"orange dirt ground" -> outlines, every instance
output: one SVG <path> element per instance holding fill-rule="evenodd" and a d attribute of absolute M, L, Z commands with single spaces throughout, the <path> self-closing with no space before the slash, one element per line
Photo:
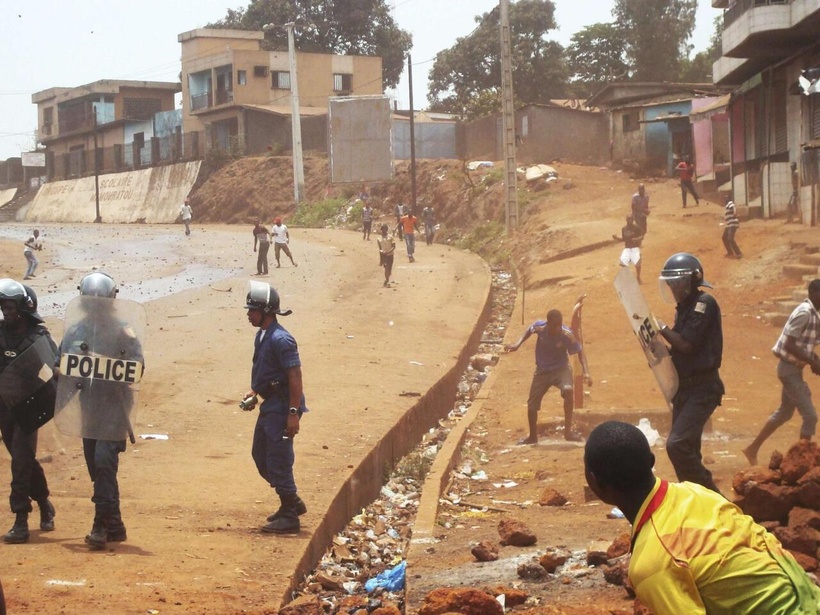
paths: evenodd
<path fill-rule="evenodd" d="M 148 362 L 136 432 L 170 433 L 170 441 L 140 441 L 123 456 L 120 476 L 129 541 L 104 554 L 89 554 L 81 541 L 91 523 L 90 487 L 78 442 L 61 437 L 49 426 L 42 430 L 40 449 L 57 505 L 57 531 L 49 535 L 34 531 L 29 546 L 0 545 L 0 571 L 11 613 L 275 613 L 278 596 L 270 594 L 291 572 L 278 565 L 303 539 L 265 537 L 255 530 L 274 504 L 272 495 L 255 473 L 249 453 L 252 417 L 240 412 L 235 403 L 247 387 L 252 331 L 241 310 L 245 281 L 254 268 L 250 227 L 196 226 L 187 245 L 179 227 L 85 226 L 75 232 L 94 255 L 82 263 L 60 263 L 61 227 L 48 225 L 40 275 L 32 285 L 46 304 L 50 292 L 68 291 L 90 266 L 104 266 L 125 283 L 169 275 L 189 262 L 242 270 L 230 278 L 148 303 Z M 418 245 L 414 269 L 397 256 L 396 290 L 382 291 L 375 250 L 353 232 L 292 230 L 297 268 L 272 269 L 271 281 L 286 289 L 282 303 L 296 313 L 284 322 L 297 335 L 305 364 L 308 405 L 317 398 L 297 442 L 297 480 L 310 509 L 304 524 L 312 527 L 352 466 L 413 402 L 399 393 L 427 390 L 451 364 L 476 319 L 488 273 L 475 258 L 451 247 Z M 618 269 L 620 242 L 554 261 L 562 252 L 604 241 L 619 233 L 637 182 L 612 170 L 559 164 L 560 183 L 547 191 L 532 193 L 522 211 L 523 228 L 503 240 L 519 275 L 519 299 L 505 340 L 512 343 L 533 319 L 555 306 L 568 314 L 578 294 L 587 293 L 583 331 L 593 382 L 577 415 L 583 432 L 605 417 L 648 418 L 663 430 L 667 412 L 611 283 Z M 722 308 L 725 338 L 723 375 L 727 392 L 703 451 L 720 487 L 728 494 L 733 473 L 745 465 L 740 450 L 777 405 L 780 393 L 770 349 L 779 331 L 760 319 L 770 301 L 805 283 L 782 277 L 781 266 L 797 260 L 805 245 L 817 246 L 816 229 L 760 219 L 742 224 L 737 238 L 746 258 L 726 260 L 720 243 L 722 208 L 710 202 L 683 211 L 675 181 L 647 182 L 652 208 L 643 254 L 644 291 L 657 316 L 671 323 L 674 309 L 660 302 L 656 275 L 668 254 L 687 250 L 699 255 Z M 486 482 L 473 481 L 465 500 L 508 510 L 529 524 L 539 538 L 535 549 L 502 548 L 502 564 L 558 544 L 582 550 L 593 540 L 610 540 L 628 528 L 626 522 L 606 519 L 609 506 L 583 500 L 582 446 L 566 444 L 555 431 L 561 415 L 560 397 L 552 390 L 545 398 L 541 413 L 542 441 L 535 448 L 514 445 L 525 432 L 526 397 L 533 365 L 531 340 L 518 353 L 502 356 L 482 413 L 473 425 L 463 455 L 490 477 Z M 431 547 L 410 583 L 416 593 L 444 585 L 496 586 L 517 583 L 513 570 L 474 563 L 469 547 L 480 540 L 498 541 L 496 527 L 501 514 L 443 507 L 438 543 Z M 539 613 L 593 614 L 632 609 L 621 589 L 606 587 L 597 572 L 579 579 L 522 584 L 543 599 Z M 155 236 L 170 252 L 125 263 L 100 248 L 142 243 Z M 19 277 L 24 265 L 21 244 L 27 226 L 18 225 L 20 241 L 0 240 L 0 276 Z M 775 435 L 760 452 L 763 460 L 776 448 L 783 450 L 796 438 L 798 426 L 794 421 Z M 552 486 L 571 500 L 562 508 L 541 508 L 536 503 L 545 486 Z M 659 475 L 673 477 L 663 448 L 656 450 Z M 8 455 L 0 451 L 0 484 L 9 485 Z M 451 199 L 463 203 L 464 187 L 454 183 Z M 57 340 L 62 333 L 59 321 L 48 319 Z M 436 187 L 436 201 L 449 197 L 445 189 Z M 509 478 L 516 487 L 493 487 Z M 575 188 L 559 189 L 570 178 Z"/>

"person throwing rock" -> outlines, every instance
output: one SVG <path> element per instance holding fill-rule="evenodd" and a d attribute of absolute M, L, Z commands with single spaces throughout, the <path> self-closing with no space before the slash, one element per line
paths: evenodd
<path fill-rule="evenodd" d="M 527 404 L 529 435 L 518 444 L 534 444 L 538 443 L 537 416 L 544 396 L 551 386 L 556 386 L 560 391 L 563 399 L 564 417 L 564 438 L 568 441 L 581 441 L 583 437 L 572 429 L 574 405 L 573 376 L 568 356 L 578 353 L 587 385 L 591 385 L 591 380 L 586 359 L 581 345 L 568 326 L 564 326 L 561 312 L 555 308 L 548 312 L 546 320 L 538 320 L 530 326 L 516 343 L 504 345 L 505 352 L 516 352 L 522 344 L 534 334 L 538 337 L 535 350 L 536 368 L 532 378 Z"/>

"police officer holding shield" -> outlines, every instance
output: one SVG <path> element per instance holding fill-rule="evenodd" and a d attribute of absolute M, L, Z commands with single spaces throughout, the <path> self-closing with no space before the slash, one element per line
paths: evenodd
<path fill-rule="evenodd" d="M 37 501 L 40 511 L 40 530 L 53 532 L 55 510 L 49 499 L 49 489 L 43 469 L 36 458 L 38 427 L 53 416 L 54 398 L 54 379 L 50 371 L 56 360 L 57 348 L 37 311 L 37 296 L 31 288 L 11 279 L 0 279 L 0 306 L 3 316 L 0 326 L 0 433 L 11 458 L 11 484 L 10 507 L 16 518 L 14 525 L 3 537 L 4 542 L 10 544 L 26 543 L 29 538 L 28 516 L 32 509 L 31 500 Z M 46 380 L 42 379 L 45 372 L 51 376 Z"/>
<path fill-rule="evenodd" d="M 675 323 L 672 328 L 660 323 L 660 333 L 671 346 L 670 353 L 678 374 L 679 386 L 672 400 L 672 426 L 666 445 L 667 452 L 679 480 L 694 482 L 720 493 L 712 478 L 712 473 L 702 464 L 701 443 L 704 426 L 722 399 L 725 390 L 719 374 L 722 358 L 723 339 L 720 307 L 715 298 L 703 291 L 701 287 L 712 288 L 704 279 L 703 268 L 697 257 L 687 253 L 677 253 L 668 258 L 660 274 L 659 281 L 662 298 L 668 303 L 676 303 Z"/>
<path fill-rule="evenodd" d="M 267 533 L 290 534 L 300 532 L 299 516 L 308 510 L 299 496 L 293 474 L 294 454 L 293 439 L 299 432 L 301 415 L 307 410 L 303 393 L 301 363 L 296 342 L 292 335 L 278 323 L 277 317 L 292 314 L 291 310 L 281 311 L 279 293 L 267 283 L 250 281 L 246 298 L 247 318 L 251 324 L 259 329 L 255 337 L 250 390 L 245 398 L 261 397 L 262 401 L 253 436 L 252 457 L 261 476 L 275 489 L 281 504 L 280 508 L 268 517 L 262 531 Z M 242 407 L 249 411 L 254 405 L 245 403 Z"/>
<path fill-rule="evenodd" d="M 107 542 L 125 542 L 127 535 L 121 513 L 118 474 L 119 455 L 126 450 L 126 436 L 134 442 L 132 428 L 135 394 L 144 363 L 140 339 L 144 324 L 144 312 L 138 303 L 116 299 L 118 288 L 113 278 L 103 272 L 94 272 L 84 276 L 78 287 L 80 296 L 69 304 L 66 313 L 66 332 L 60 348 L 62 375 L 58 392 L 56 419 L 57 426 L 63 433 L 82 437 L 84 456 L 93 485 L 94 519 L 92 528 L 85 540 L 91 550 L 105 549 Z"/>

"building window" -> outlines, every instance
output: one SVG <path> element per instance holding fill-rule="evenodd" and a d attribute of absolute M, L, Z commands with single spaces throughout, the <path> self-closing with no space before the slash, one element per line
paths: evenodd
<path fill-rule="evenodd" d="M 162 110 L 161 99 L 157 98 L 129 97 L 124 99 L 124 119 L 145 120 L 152 119 L 154 115 Z"/>
<path fill-rule="evenodd" d="M 246 85 L 247 81 L 247 74 L 245 70 L 237 70 L 237 84 L 240 85 Z"/>
<path fill-rule="evenodd" d="M 624 133 L 635 131 L 639 129 L 639 116 L 638 112 L 632 112 L 630 113 L 624 113 L 622 116 L 622 129 Z"/>
<path fill-rule="evenodd" d="M 52 133 L 53 117 L 53 107 L 48 107 L 43 109 L 43 124 L 42 131 L 44 135 L 49 135 Z"/>
<path fill-rule="evenodd" d="M 260 65 L 256 65 L 253 69 L 253 76 L 258 78 L 261 77 L 266 77 L 268 73 L 268 67 Z"/>
<path fill-rule="evenodd" d="M 290 73 L 285 71 L 271 71 L 272 87 L 274 89 L 291 90 Z"/>
<path fill-rule="evenodd" d="M 352 91 L 352 74 L 333 74 L 333 92 L 348 93 Z"/>

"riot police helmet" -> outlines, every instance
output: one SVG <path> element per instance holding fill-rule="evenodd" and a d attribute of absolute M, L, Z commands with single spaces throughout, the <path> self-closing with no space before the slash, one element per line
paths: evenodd
<path fill-rule="evenodd" d="M 266 314 L 273 314 L 285 316 L 291 314 L 292 310 L 280 311 L 280 298 L 278 292 L 270 285 L 266 283 L 258 281 L 249 281 L 245 309 L 256 309 L 261 311 Z"/>
<path fill-rule="evenodd" d="M 115 298 L 119 290 L 117 284 L 113 278 L 106 273 L 95 271 L 83 277 L 78 286 L 81 295 L 98 297 Z"/>
<path fill-rule="evenodd" d="M 703 267 L 699 259 L 690 253 L 680 252 L 669 257 L 662 268 L 659 278 L 659 283 L 661 295 L 664 301 L 673 304 L 678 303 L 702 286 L 713 288 L 704 278 Z"/>
<path fill-rule="evenodd" d="M 30 287 L 14 280 L 9 278 L 0 279 L 0 301 L 10 300 L 15 302 L 18 310 L 22 313 L 27 315 L 33 321 L 40 323 L 44 322 L 37 311 L 38 305 L 38 301 L 35 291 Z"/>

